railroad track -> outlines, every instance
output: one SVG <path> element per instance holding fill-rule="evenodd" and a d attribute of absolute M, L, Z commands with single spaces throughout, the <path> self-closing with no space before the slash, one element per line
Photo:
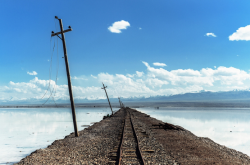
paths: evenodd
<path fill-rule="evenodd" d="M 143 158 L 148 155 L 144 155 L 148 153 L 143 154 L 143 153 L 139 144 L 140 144 L 139 140 L 139 136 L 143 136 L 143 131 L 141 134 L 140 129 L 141 128 L 137 128 L 136 123 L 135 125 L 134 118 L 132 112 L 131 113 L 129 109 L 126 109 L 124 122 L 123 123 L 123 130 L 119 133 L 120 137 L 117 139 L 120 140 L 119 146 L 117 146 L 111 153 L 111 157 L 110 155 L 111 160 L 108 164 L 123 165 L 145 165 L 144 159 Z"/>

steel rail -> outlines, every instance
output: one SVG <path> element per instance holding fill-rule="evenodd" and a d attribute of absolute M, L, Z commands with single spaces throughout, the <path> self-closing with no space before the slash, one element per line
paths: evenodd
<path fill-rule="evenodd" d="M 129 114 L 130 124 L 131 122 L 132 130 L 134 135 L 135 141 L 136 141 L 139 154 L 138 153 L 139 157 L 137 157 L 141 160 L 141 164 L 144 165 L 145 165 L 144 159 L 143 159 L 141 150 L 139 145 L 139 141 L 134 127 L 130 112 L 127 110 L 126 109 L 126 113 L 124 121 L 124 125 L 122 134 L 122 138 L 119 148 L 119 156 L 117 165 L 121 165 L 122 157 L 122 147 L 124 139 L 125 133 L 126 120 L 127 113 Z"/>
<path fill-rule="evenodd" d="M 135 134 L 135 140 L 136 138 L 137 145 L 139 152 L 140 158 L 142 161 L 142 165 L 146 165 L 145 164 L 142 154 L 139 144 L 139 140 L 134 127 L 132 120 L 132 116 L 130 112 L 128 111 L 130 116 L 130 120 L 134 134 Z"/>
<path fill-rule="evenodd" d="M 116 164 L 120 165 L 121 163 L 122 156 L 121 158 L 122 154 L 122 147 L 124 136 L 125 127 L 126 123 L 126 120 L 127 110 L 125 116 L 124 121 L 124 125 L 122 133 L 122 137 L 121 142 L 119 146 L 119 154 L 118 163 Z"/>

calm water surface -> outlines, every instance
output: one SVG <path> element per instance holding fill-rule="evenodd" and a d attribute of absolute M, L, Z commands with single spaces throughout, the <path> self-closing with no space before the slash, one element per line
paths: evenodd
<path fill-rule="evenodd" d="M 19 161 L 26 156 L 37 149 L 44 148 L 51 144 L 54 140 L 59 139 L 63 139 L 67 135 L 74 132 L 71 109 L 67 108 L 50 108 L 52 109 L 36 108 L 32 109 L 30 108 L 26 109 L 20 108 L 14 109 L 0 109 L 0 164 L 5 164 L 9 162 L 8 164 L 12 164 Z M 82 125 L 92 125 L 91 122 L 98 122 L 102 120 L 103 116 L 111 112 L 109 108 L 77 108 L 76 111 L 78 130 L 81 130 L 87 127 L 82 127 Z M 118 110 L 117 108 L 113 108 L 113 110 Z"/>
<path fill-rule="evenodd" d="M 215 142 L 220 144 L 237 150 L 246 154 L 250 156 L 250 108 L 166 108 L 160 107 L 159 109 L 151 108 L 136 108 L 141 112 L 149 114 L 150 116 L 166 122 L 181 126 L 190 131 L 196 135 L 200 137 L 207 137 L 211 139 Z"/>
<path fill-rule="evenodd" d="M 8 162 L 17 162 L 37 149 L 46 147 L 51 144 L 54 140 L 63 138 L 67 135 L 74 131 L 72 121 L 71 110 L 66 108 L 38 109 L 21 109 L 0 109 L 0 164 L 5 164 Z M 160 120 L 181 126 L 198 136 L 203 137 L 208 137 L 218 143 L 250 155 L 250 109 L 236 108 L 164 108 L 160 107 L 159 109 L 149 108 L 136 108 L 140 111 Z M 106 108 L 80 108 L 76 109 L 78 129 L 79 131 L 85 128 L 81 125 L 91 125 L 91 123 L 100 121 L 104 115 L 110 113 L 110 109 Z"/>

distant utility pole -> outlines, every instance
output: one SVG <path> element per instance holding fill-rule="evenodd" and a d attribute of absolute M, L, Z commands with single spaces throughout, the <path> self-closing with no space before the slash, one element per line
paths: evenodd
<path fill-rule="evenodd" d="M 107 86 L 104 86 L 103 82 L 102 85 L 103 83 L 103 88 L 100 89 L 104 89 L 105 92 L 110 106 L 112 113 L 113 116 L 113 111 L 109 100 L 108 95 L 106 91 Z"/>
<path fill-rule="evenodd" d="M 118 97 L 120 105 L 120 108 L 122 108 L 121 102 L 119 97 Z"/>
<path fill-rule="evenodd" d="M 59 19 L 56 15 L 55 18 L 59 20 L 60 26 L 61 31 L 56 33 L 55 33 L 52 31 L 51 37 L 56 36 L 57 36 L 61 39 L 63 44 L 64 56 L 66 67 L 67 76 L 68 82 L 69 96 L 70 94 L 71 107 L 72 111 L 73 121 L 75 133 L 75 137 L 78 137 L 79 136 L 78 132 L 76 119 L 75 108 L 73 96 L 71 81 L 70 74 L 69 66 L 68 62 L 66 46 L 64 33 L 71 31 L 72 31 L 71 27 L 69 26 L 67 30 L 63 30 L 63 26 L 62 19 Z M 59 36 L 57 35 L 61 35 L 61 37 Z"/>

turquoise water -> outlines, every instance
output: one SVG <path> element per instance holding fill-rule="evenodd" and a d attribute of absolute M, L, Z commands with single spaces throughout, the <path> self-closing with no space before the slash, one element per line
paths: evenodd
<path fill-rule="evenodd" d="M 72 118 L 71 109 L 67 108 L 53 108 L 49 109 L 39 108 L 16 108 L 11 109 L 7 109 L 0 109 L 0 164 L 6 164 L 7 162 L 11 162 L 7 164 L 12 164 L 19 161 L 26 156 L 37 149 L 44 148 L 51 144 L 54 140 L 63 138 L 74 131 Z M 110 114 L 110 109 L 106 108 L 77 108 L 76 111 L 78 130 L 82 130 L 87 127 L 82 127 L 82 125 L 92 125 L 92 122 L 98 122 L 102 119 L 104 115 Z M 112 110 L 118 110 L 116 107 Z"/>
<path fill-rule="evenodd" d="M 166 122 L 181 126 L 186 129 L 190 131 L 196 135 L 200 137 L 207 137 L 211 139 L 215 142 L 233 149 L 235 149 L 246 154 L 250 156 L 250 108 L 166 108 L 160 107 L 159 109 L 151 108 L 136 108 L 137 110 L 150 115 L 150 116 Z"/>

